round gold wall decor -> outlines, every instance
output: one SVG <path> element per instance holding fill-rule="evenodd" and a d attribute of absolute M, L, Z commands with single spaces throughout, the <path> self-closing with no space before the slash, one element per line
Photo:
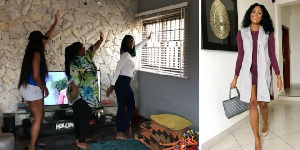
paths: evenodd
<path fill-rule="evenodd" d="M 212 5 L 211 7 L 210 14 L 210 24 L 213 31 L 216 36 L 221 39 L 225 39 L 229 35 L 230 29 L 230 23 L 228 15 L 225 7 L 220 0 L 215 0 Z"/>

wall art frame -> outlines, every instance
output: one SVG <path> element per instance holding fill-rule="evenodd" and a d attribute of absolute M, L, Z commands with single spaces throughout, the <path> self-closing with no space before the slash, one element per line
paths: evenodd
<path fill-rule="evenodd" d="M 233 51 L 237 51 L 236 36 L 238 29 L 238 21 L 237 4 L 237 0 L 201 0 L 201 11 L 202 39 L 202 49 L 207 50 L 218 50 Z"/>

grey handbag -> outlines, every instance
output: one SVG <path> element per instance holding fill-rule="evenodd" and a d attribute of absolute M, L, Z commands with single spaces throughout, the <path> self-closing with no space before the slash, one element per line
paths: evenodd
<path fill-rule="evenodd" d="M 247 103 L 240 100 L 240 95 L 239 91 L 237 87 L 236 88 L 238 95 L 232 98 L 231 97 L 231 93 L 232 87 L 230 87 L 229 98 L 228 100 L 223 101 L 223 105 L 226 117 L 229 119 L 244 112 L 248 110 L 248 105 Z"/>

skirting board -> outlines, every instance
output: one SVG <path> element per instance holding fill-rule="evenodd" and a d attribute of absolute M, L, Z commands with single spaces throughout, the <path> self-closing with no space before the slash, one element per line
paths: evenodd
<path fill-rule="evenodd" d="M 280 92 L 279 90 L 279 95 L 285 95 L 285 90 L 283 88 Z"/>
<path fill-rule="evenodd" d="M 296 97 L 284 96 L 279 96 L 279 100 L 282 101 L 294 101 L 299 102 L 300 101 L 300 97 L 294 96 Z"/>
<path fill-rule="evenodd" d="M 292 84 L 291 87 L 294 88 L 300 88 L 300 84 Z"/>
<path fill-rule="evenodd" d="M 245 117 L 230 127 L 214 137 L 201 145 L 201 150 L 207 150 L 215 145 L 228 136 L 238 129 L 248 121 L 249 121 L 249 115 L 246 115 Z M 275 104 L 277 104 L 279 100 L 278 101 L 278 97 L 275 98 L 275 99 L 271 101 L 268 105 L 270 109 L 274 108 Z"/>

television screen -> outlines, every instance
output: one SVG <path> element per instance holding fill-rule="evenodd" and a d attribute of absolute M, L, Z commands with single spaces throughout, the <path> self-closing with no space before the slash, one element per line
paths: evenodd
<path fill-rule="evenodd" d="M 59 105 L 68 104 L 68 101 L 66 95 L 66 91 L 68 83 L 67 82 L 67 77 L 63 71 L 49 71 L 48 74 L 48 76 L 46 80 L 46 85 L 48 89 L 49 93 L 49 94 L 44 100 L 44 105 Z M 97 71 L 98 82 L 99 90 L 99 98 L 98 102 L 100 103 L 100 95 L 101 90 L 100 89 L 100 71 Z"/>

